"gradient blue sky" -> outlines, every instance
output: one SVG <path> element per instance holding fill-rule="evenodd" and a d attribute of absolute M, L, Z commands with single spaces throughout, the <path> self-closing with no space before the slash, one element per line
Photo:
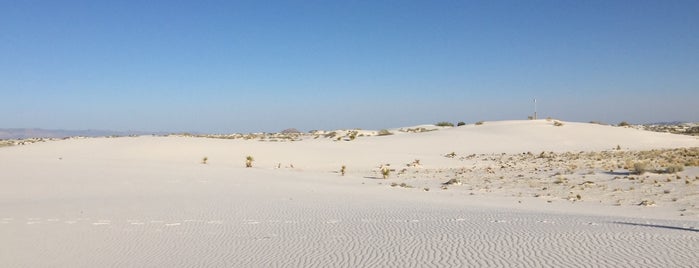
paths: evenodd
<path fill-rule="evenodd" d="M 346 128 L 379 129 L 445 121 L 473 122 L 483 120 L 524 119 L 532 113 L 532 98 L 538 99 L 539 115 L 584 122 L 594 120 L 615 123 L 624 120 L 638 123 L 677 120 L 699 122 L 699 1 L 284 1 L 42 1 L 0 0 L 0 128 L 42 128 L 222 132 L 277 131 L 292 127 L 302 130 Z"/>

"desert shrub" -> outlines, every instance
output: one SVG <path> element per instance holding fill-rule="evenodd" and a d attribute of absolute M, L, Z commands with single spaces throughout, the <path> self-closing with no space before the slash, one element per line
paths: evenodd
<path fill-rule="evenodd" d="M 327 138 L 334 138 L 337 134 L 338 133 L 334 131 L 329 133 L 324 134 L 324 137 Z"/>
<path fill-rule="evenodd" d="M 436 126 L 445 127 L 453 127 L 454 125 L 454 124 L 449 122 L 443 121 L 444 122 L 439 122 L 435 124 Z"/>
<path fill-rule="evenodd" d="M 631 125 L 628 123 L 629 122 L 623 121 L 619 123 L 618 126 L 622 127 L 629 126 Z"/>
<path fill-rule="evenodd" d="M 476 125 L 481 125 L 485 122 L 483 121 L 479 121 L 474 124 Z"/>
<path fill-rule="evenodd" d="M 554 124 L 554 126 L 563 126 L 564 124 L 563 123 L 559 121 L 555 121 Z"/>
<path fill-rule="evenodd" d="M 342 176 L 344 176 L 346 172 L 346 167 L 347 166 L 343 165 L 342 164 L 341 169 L 340 171 Z"/>
<path fill-rule="evenodd" d="M 387 179 L 389 177 L 390 173 L 390 168 L 388 166 L 384 165 L 383 165 L 380 170 L 383 177 L 383 179 Z"/>
<path fill-rule="evenodd" d="M 642 162 L 637 162 L 633 164 L 633 173 L 636 174 L 641 175 L 648 171 L 648 168 L 646 163 Z"/>
<path fill-rule="evenodd" d="M 383 136 L 392 135 L 394 134 L 389 131 L 385 129 L 383 129 L 378 132 L 378 136 Z"/>
<path fill-rule="evenodd" d="M 675 173 L 679 172 L 684 171 L 684 166 L 680 165 L 672 165 L 668 167 L 664 170 L 665 172 L 666 173 Z"/>
<path fill-rule="evenodd" d="M 448 158 L 452 158 L 456 157 L 456 153 L 454 152 L 452 152 L 447 154 L 444 156 Z"/>
<path fill-rule="evenodd" d="M 255 159 L 251 156 L 247 156 L 246 159 L 245 163 L 247 168 L 248 168 L 252 167 L 252 163 L 254 160 Z"/>
<path fill-rule="evenodd" d="M 209 157 L 203 157 L 201 164 L 202 163 L 203 164 L 207 164 L 208 158 Z"/>
<path fill-rule="evenodd" d="M 461 121 L 457 123 L 457 126 L 462 126 L 466 125 L 466 123 L 462 121 Z"/>
<path fill-rule="evenodd" d="M 532 116 L 528 116 L 527 119 L 530 120 L 534 120 L 534 117 Z"/>
<path fill-rule="evenodd" d="M 699 126 L 695 126 L 690 128 L 685 131 L 686 134 L 699 134 Z"/>
<path fill-rule="evenodd" d="M 283 130 L 280 132 L 283 134 L 297 134 L 301 133 L 300 131 L 294 128 L 291 128 Z"/>

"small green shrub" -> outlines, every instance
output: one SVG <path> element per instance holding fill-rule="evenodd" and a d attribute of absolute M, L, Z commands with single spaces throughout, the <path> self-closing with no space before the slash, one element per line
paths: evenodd
<path fill-rule="evenodd" d="M 479 121 L 474 124 L 476 125 L 483 125 L 484 121 Z"/>
<path fill-rule="evenodd" d="M 246 163 L 246 168 L 248 168 L 252 167 L 252 163 L 254 160 L 255 159 L 251 156 L 247 156 L 246 158 L 245 165 Z"/>
<path fill-rule="evenodd" d="M 344 176 L 346 172 L 346 167 L 347 166 L 343 165 L 342 164 L 341 169 L 340 171 L 342 176 Z"/>
<path fill-rule="evenodd" d="M 622 127 L 629 126 L 631 125 L 628 123 L 629 122 L 623 121 L 619 123 L 618 126 Z"/>
<path fill-rule="evenodd" d="M 203 164 L 207 164 L 208 158 L 209 157 L 205 157 L 203 158 L 201 163 Z"/>
<path fill-rule="evenodd" d="M 555 121 L 554 124 L 554 126 L 563 126 L 564 124 L 563 123 L 559 121 Z"/>
<path fill-rule="evenodd" d="M 457 123 L 457 126 L 462 126 L 466 125 L 466 123 L 462 121 L 461 121 Z"/>
<path fill-rule="evenodd" d="M 449 122 L 443 121 L 444 122 L 439 122 L 435 124 L 436 126 L 445 127 L 453 127 L 454 125 L 454 124 Z"/>

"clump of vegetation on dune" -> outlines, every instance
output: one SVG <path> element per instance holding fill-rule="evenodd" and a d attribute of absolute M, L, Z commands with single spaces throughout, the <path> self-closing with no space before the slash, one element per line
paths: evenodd
<path fill-rule="evenodd" d="M 246 159 L 245 164 L 246 168 L 251 168 L 252 166 L 252 162 L 253 164 L 254 158 L 251 156 L 247 156 Z"/>

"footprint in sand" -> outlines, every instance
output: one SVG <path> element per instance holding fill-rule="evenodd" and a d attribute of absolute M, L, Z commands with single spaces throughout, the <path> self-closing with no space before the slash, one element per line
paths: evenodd
<path fill-rule="evenodd" d="M 111 224 L 111 221 L 109 220 L 100 220 L 96 222 L 91 223 L 93 224 L 91 225 L 107 225 Z"/>

